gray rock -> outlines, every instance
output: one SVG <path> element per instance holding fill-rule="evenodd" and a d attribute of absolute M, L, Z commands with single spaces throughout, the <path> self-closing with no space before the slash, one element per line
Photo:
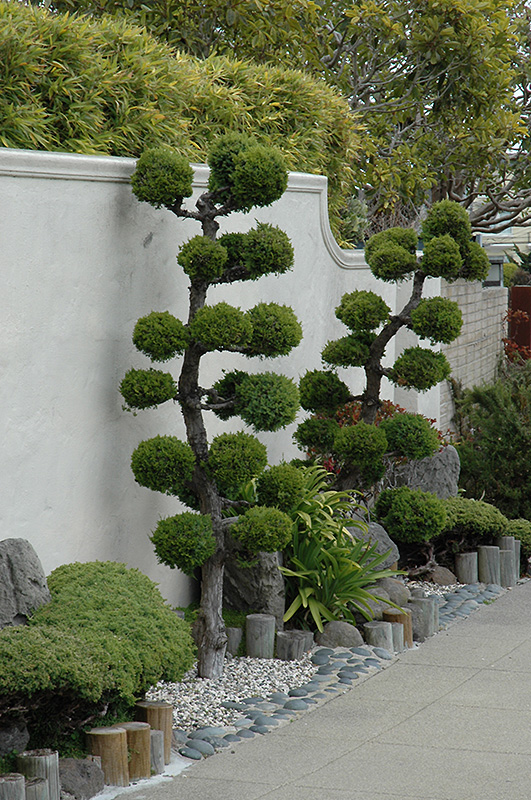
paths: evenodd
<path fill-rule="evenodd" d="M 226 542 L 228 557 L 225 561 L 224 580 L 224 606 L 237 610 L 274 615 L 278 631 L 283 629 L 283 617 L 285 609 L 285 598 L 284 579 L 279 570 L 281 563 L 281 553 L 261 553 L 257 555 L 258 563 L 255 567 L 239 568 L 237 555 L 242 550 L 242 546 L 231 537 L 227 535 Z"/>
<path fill-rule="evenodd" d="M 362 636 L 355 626 L 350 623 L 343 621 L 333 621 L 325 624 L 322 633 L 316 634 L 315 638 L 318 644 L 331 648 L 340 647 L 356 647 L 363 644 Z"/>
<path fill-rule="evenodd" d="M 63 758 L 59 760 L 59 774 L 61 789 L 78 800 L 82 800 L 93 797 L 104 789 L 104 776 L 103 771 L 99 765 L 93 761 L 86 759 Z"/>
<path fill-rule="evenodd" d="M 42 605 L 48 603 L 51 599 L 42 565 L 33 547 L 27 540 L 11 538 L 0 541 L 0 629 L 7 626 L 24 624 L 33 611 Z"/>
<path fill-rule="evenodd" d="M 206 757 L 214 754 L 215 750 L 213 746 L 207 742 L 201 739 L 190 739 L 185 743 L 185 747 L 190 748 L 196 750 Z"/>
<path fill-rule="evenodd" d="M 450 445 L 443 448 L 433 456 L 424 459 L 409 461 L 402 465 L 392 467 L 386 475 L 391 485 L 396 486 L 406 485 L 413 489 L 419 489 L 435 494 L 442 499 L 458 495 L 458 483 L 460 472 L 460 459 L 454 446 Z"/>
<path fill-rule="evenodd" d="M 2 721 L 2 725 L 0 728 L 0 757 L 13 752 L 23 752 L 27 747 L 30 737 L 29 733 L 24 720 L 20 719 L 9 721 Z"/>
<path fill-rule="evenodd" d="M 392 541 L 383 527 L 377 523 L 372 521 L 368 523 L 368 531 L 355 527 L 347 528 L 356 539 L 364 541 L 372 545 L 376 545 L 376 554 L 389 554 L 377 569 L 384 569 L 393 568 L 399 560 L 399 551 L 397 545 Z M 366 521 L 363 515 L 356 513 L 354 516 L 362 521 Z"/>
<path fill-rule="evenodd" d="M 437 565 L 431 572 L 429 577 L 432 582 L 438 585 L 444 586 L 453 585 L 457 583 L 457 579 L 454 573 L 450 570 L 442 566 Z"/>
<path fill-rule="evenodd" d="M 299 698 L 295 698 L 290 700 L 289 700 L 284 704 L 284 708 L 288 710 L 298 711 L 307 710 L 309 705 L 303 700 Z"/>
<path fill-rule="evenodd" d="M 187 758 L 195 760 L 201 760 L 203 757 L 201 753 L 197 749 L 189 747 L 181 747 L 179 750 L 179 754 Z M 240 741 L 238 737 L 234 737 L 234 740 Z"/>
<path fill-rule="evenodd" d="M 401 581 L 395 578 L 388 577 L 390 578 L 383 578 L 376 581 L 376 585 L 380 587 L 387 592 L 390 600 L 394 603 L 400 606 L 406 605 L 410 598 L 411 594 L 407 586 Z"/>

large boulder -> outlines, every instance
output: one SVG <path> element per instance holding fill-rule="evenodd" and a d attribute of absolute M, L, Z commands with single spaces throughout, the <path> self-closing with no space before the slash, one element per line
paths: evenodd
<path fill-rule="evenodd" d="M 225 607 L 241 611 L 269 614 L 275 617 L 277 630 L 283 630 L 283 617 L 285 610 L 285 593 L 284 580 L 279 568 L 281 564 L 281 553 L 259 553 L 255 559 L 256 563 L 249 567 L 239 565 L 243 551 L 241 545 L 231 537 L 227 535 L 226 544 L 229 556 L 226 560 L 224 574 L 224 598 L 223 603 Z"/>
<path fill-rule="evenodd" d="M 413 489 L 418 489 L 436 494 L 441 499 L 457 496 L 460 471 L 460 460 L 456 449 L 451 444 L 444 447 L 433 456 L 418 460 L 412 460 L 400 465 L 392 467 L 386 477 L 390 480 L 390 485 L 397 486 L 406 485 Z"/>
<path fill-rule="evenodd" d="M 0 725 L 0 757 L 15 752 L 19 753 L 26 750 L 30 737 L 25 721 L 21 718 L 17 718 L 9 721 L 3 719 Z"/>
<path fill-rule="evenodd" d="M 325 624 L 322 632 L 315 634 L 315 640 L 320 646 L 333 648 L 342 647 L 357 647 L 363 644 L 363 639 L 357 628 L 352 624 L 345 621 L 330 621 Z"/>
<path fill-rule="evenodd" d="M 399 560 L 399 551 L 397 546 L 390 538 L 384 528 L 378 523 L 372 521 L 368 523 L 368 530 L 356 527 L 346 527 L 355 539 L 364 541 L 372 545 L 376 545 L 376 554 L 381 554 L 389 553 L 378 569 L 382 569 L 393 568 Z M 354 515 L 364 522 L 364 518 L 360 515 Z"/>
<path fill-rule="evenodd" d="M 385 591 L 392 602 L 399 606 L 405 606 L 408 602 L 411 596 L 411 593 L 408 587 L 400 580 L 390 577 L 389 577 L 376 580 L 376 585 Z"/>
<path fill-rule="evenodd" d="M 386 601 L 390 600 L 390 596 L 386 590 L 376 584 L 365 587 L 366 589 L 375 599 L 368 599 L 364 601 L 363 607 L 367 612 L 371 614 L 370 621 L 381 621 L 383 618 L 383 612 L 391 608 Z M 357 624 L 360 625 L 368 621 L 367 617 L 356 608 L 352 607 Z"/>
<path fill-rule="evenodd" d="M 49 602 L 51 598 L 43 568 L 33 547 L 27 540 L 11 538 L 0 541 L 0 629 L 9 626 L 24 624 L 33 611 L 42 605 Z"/>

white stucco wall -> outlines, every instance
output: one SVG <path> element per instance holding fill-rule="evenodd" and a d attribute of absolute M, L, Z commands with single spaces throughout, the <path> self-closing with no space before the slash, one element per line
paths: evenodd
<path fill-rule="evenodd" d="M 135 162 L 130 159 L 0 149 L 0 262 L 3 308 L 0 344 L 0 538 L 23 537 L 34 545 L 47 573 L 63 562 L 113 559 L 139 568 L 160 584 L 161 592 L 175 605 L 189 602 L 192 589 L 188 578 L 157 564 L 148 535 L 160 518 L 183 510 L 176 500 L 137 486 L 129 466 L 131 452 L 143 438 L 169 433 L 185 437 L 178 406 L 170 404 L 134 415 L 124 412 L 118 386 L 129 366 L 149 367 L 150 361 L 135 350 L 130 339 L 136 319 L 154 310 L 168 310 L 185 320 L 188 306 L 187 280 L 175 260 L 180 243 L 201 231 L 199 225 L 137 201 L 128 184 Z M 292 172 L 285 195 L 270 207 L 223 219 L 222 230 L 249 230 L 257 219 L 283 227 L 295 248 L 295 269 L 286 275 L 210 289 L 208 303 L 224 300 L 246 309 L 263 300 L 291 304 L 303 326 L 304 340 L 289 356 L 271 361 L 248 360 L 236 354 L 208 354 L 203 360 L 202 386 L 209 386 L 227 369 L 275 370 L 297 379 L 308 369 L 321 368 L 320 351 L 326 342 L 347 332 L 333 314 L 344 292 L 372 288 L 395 310 L 408 290 L 376 281 L 366 266 L 361 251 L 342 251 L 333 239 L 328 223 L 326 178 Z M 439 416 L 440 393 L 437 389 L 420 396 L 385 387 L 386 397 L 434 418 Z M 300 455 L 291 438 L 295 424 L 284 431 L 261 435 L 273 463 Z M 208 421 L 210 435 L 238 428 L 238 422 L 223 423 L 211 415 Z M 195 194 L 205 189 L 208 172 L 205 166 L 195 167 Z M 411 335 L 390 344 L 387 360 L 390 364 Z M 355 377 L 361 371 L 351 370 L 344 376 L 357 392 Z M 164 367 L 178 374 L 178 359 Z M 434 280 L 430 293 L 439 293 L 439 283 Z"/>

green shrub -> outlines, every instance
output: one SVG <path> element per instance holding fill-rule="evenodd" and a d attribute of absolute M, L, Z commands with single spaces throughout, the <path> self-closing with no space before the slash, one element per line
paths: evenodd
<path fill-rule="evenodd" d="M 273 148 L 258 144 L 241 151 L 235 159 L 232 194 L 235 202 L 236 210 L 249 211 L 255 206 L 268 206 L 281 197 L 287 187 L 287 172 L 286 163 L 281 153 Z"/>
<path fill-rule="evenodd" d="M 505 534 L 508 522 L 507 518 L 494 506 L 486 502 L 460 496 L 448 498 L 444 501 L 446 512 L 446 522 L 442 532 L 445 538 L 461 538 L 466 548 L 475 544 L 489 542 Z"/>
<path fill-rule="evenodd" d="M 421 235 L 425 245 L 434 238 L 448 235 L 456 241 L 462 254 L 466 253 L 472 236 L 471 226 L 468 214 L 465 208 L 459 204 L 448 200 L 442 200 L 431 207 L 426 218 L 423 222 Z"/>
<path fill-rule="evenodd" d="M 300 398 L 300 404 L 305 410 L 317 412 L 334 412 L 340 406 L 345 404 L 350 399 L 350 391 L 346 385 L 334 372 L 328 371 L 313 370 L 307 371 L 301 379 L 299 384 Z"/>
<path fill-rule="evenodd" d="M 247 247 L 248 237 L 246 233 L 231 232 L 221 235 L 217 240 L 227 251 L 227 268 L 241 267 L 243 268 L 245 264 L 245 255 Z"/>
<path fill-rule="evenodd" d="M 421 300 L 418 306 L 411 313 L 412 330 L 418 335 L 431 341 L 431 344 L 440 343 L 449 343 L 453 341 L 459 336 L 462 326 L 462 316 L 458 304 L 440 296 Z"/>
<path fill-rule="evenodd" d="M 276 508 L 254 506 L 238 518 L 237 522 L 231 526 L 231 535 L 243 545 L 250 553 L 255 554 L 262 551 L 271 552 L 282 550 L 290 541 L 292 533 L 292 520 L 288 515 Z"/>
<path fill-rule="evenodd" d="M 246 314 L 240 310 L 223 301 L 213 306 L 205 306 L 197 311 L 189 327 L 191 336 L 199 342 L 208 350 L 237 350 L 247 346 L 253 332 L 252 326 Z"/>
<path fill-rule="evenodd" d="M 378 518 L 389 534 L 391 538 L 399 542 L 410 543 L 420 543 L 429 541 L 439 535 L 445 526 L 446 518 L 445 503 L 433 494 L 403 486 L 395 489 L 386 489 L 381 492 L 375 506 L 375 510 Z"/>
<path fill-rule="evenodd" d="M 153 408 L 160 404 L 176 397 L 177 393 L 177 387 L 171 374 L 150 368 L 149 370 L 129 369 L 120 384 L 120 391 L 129 409 L 140 409 Z"/>
<path fill-rule="evenodd" d="M 236 396 L 235 410 L 243 420 L 257 431 L 276 431 L 294 421 L 299 407 L 299 392 L 295 383 L 285 376 L 274 373 L 247 374 L 235 388 Z"/>
<path fill-rule="evenodd" d="M 340 304 L 335 311 L 336 317 L 340 320 L 353 332 L 364 331 L 371 331 L 388 321 L 391 311 L 389 307 L 381 297 L 372 291 L 356 291 L 343 295 Z"/>
<path fill-rule="evenodd" d="M 186 157 L 167 148 L 160 147 L 145 150 L 137 161 L 135 171 L 131 179 L 132 191 L 139 200 L 147 202 L 157 208 L 164 206 L 171 206 L 177 201 L 192 195 L 193 170 Z"/>
<path fill-rule="evenodd" d="M 227 199 L 228 195 L 227 189 L 232 188 L 235 169 L 238 157 L 242 152 L 256 145 L 256 138 L 232 131 L 217 137 L 208 150 L 207 160 L 210 170 L 208 186 L 209 190 L 222 198 Z"/>
<path fill-rule="evenodd" d="M 441 352 L 436 352 L 416 346 L 414 347 L 406 348 L 396 360 L 389 374 L 390 379 L 397 385 L 415 388 L 419 391 L 425 391 L 450 376 L 451 369 L 446 356 Z"/>
<path fill-rule="evenodd" d="M 48 580 L 52 601 L 35 612 L 27 625 L 0 631 L 0 718 L 15 712 L 25 718 L 31 735 L 30 745 L 45 746 L 66 730 L 71 731 L 107 712 L 110 716 L 118 707 L 130 706 L 159 680 L 179 681 L 192 665 L 194 656 L 190 629 L 164 602 L 155 584 L 138 571 L 112 561 L 64 565 L 53 571 Z"/>
<path fill-rule="evenodd" d="M 131 467 L 137 483 L 152 490 L 181 497 L 185 493 L 186 484 L 192 480 L 195 463 L 195 459 L 190 445 L 172 436 L 158 436 L 141 442 L 134 451 L 131 458 Z"/>
<path fill-rule="evenodd" d="M 464 265 L 461 271 L 461 276 L 467 280 L 479 280 L 484 281 L 488 276 L 490 268 L 490 263 L 486 252 L 478 242 L 469 242 L 464 261 Z"/>
<path fill-rule="evenodd" d="M 388 450 L 388 443 L 384 431 L 378 426 L 370 425 L 360 421 L 356 425 L 342 428 L 338 431 L 334 440 L 334 449 L 338 456 L 351 467 L 359 470 L 361 479 L 364 484 L 373 484 L 384 474 L 383 454 Z"/>
<path fill-rule="evenodd" d="M 215 552 L 216 544 L 212 529 L 211 516 L 189 512 L 185 512 L 178 515 L 160 520 L 150 538 L 154 546 L 158 561 L 172 568 L 176 567 L 189 576 L 193 576 L 196 569 L 202 566 L 211 555 Z"/>
<path fill-rule="evenodd" d="M 245 264 L 250 276 L 254 280 L 268 274 L 282 274 L 288 271 L 293 267 L 294 259 L 293 247 L 286 233 L 277 227 L 269 224 L 259 222 L 256 227 L 246 234 L 245 255 Z"/>
<path fill-rule="evenodd" d="M 253 435 L 239 432 L 234 434 L 228 433 L 222 434 L 214 438 L 210 447 L 208 467 L 221 493 L 226 494 L 238 488 L 260 474 L 267 464 L 267 454 L 265 446 Z"/>
<path fill-rule="evenodd" d="M 252 334 L 245 355 L 254 356 L 274 357 L 289 354 L 293 348 L 299 344 L 302 338 L 302 329 L 293 310 L 287 306 L 274 303 L 260 303 L 247 312 L 247 316 L 252 326 Z"/>
<path fill-rule="evenodd" d="M 365 246 L 365 256 L 368 264 L 376 251 L 382 247 L 392 243 L 402 248 L 411 255 L 415 255 L 418 244 L 418 237 L 416 233 L 412 228 L 393 227 L 380 232 L 370 237 Z"/>
<path fill-rule="evenodd" d="M 421 269 L 426 275 L 434 277 L 443 277 L 449 281 L 456 280 L 459 276 L 460 271 L 463 265 L 463 261 L 458 243 L 449 235 L 446 234 L 428 240 L 425 244 L 421 264 Z"/>
<path fill-rule="evenodd" d="M 180 249 L 177 260 L 192 282 L 212 282 L 222 275 L 227 259 L 227 252 L 223 246 L 205 236 L 197 235 L 183 244 Z"/>
<path fill-rule="evenodd" d="M 188 332 L 183 323 L 167 311 L 163 312 L 152 312 L 148 315 L 139 319 L 135 326 L 133 334 L 133 342 L 137 349 L 155 361 L 165 361 L 183 353 L 189 342 Z"/>
<path fill-rule="evenodd" d="M 269 506 L 277 508 L 285 513 L 289 513 L 301 496 L 304 483 L 304 477 L 300 469 L 286 463 L 281 463 L 265 470 L 258 478 L 256 484 L 257 497 L 259 506 Z"/>
<path fill-rule="evenodd" d="M 429 421 L 424 416 L 408 413 L 402 413 L 381 421 L 380 427 L 384 432 L 387 439 L 389 450 L 394 451 L 397 455 L 416 460 L 431 456 L 439 449 L 439 440 L 437 431 L 432 427 Z"/>

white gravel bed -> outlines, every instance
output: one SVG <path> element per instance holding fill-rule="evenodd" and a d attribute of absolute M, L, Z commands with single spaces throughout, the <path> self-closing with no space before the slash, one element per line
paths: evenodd
<path fill-rule="evenodd" d="M 307 653 L 300 661 L 286 661 L 275 659 L 260 659 L 245 657 L 226 657 L 223 675 L 217 679 L 204 679 L 197 677 L 197 670 L 196 666 L 186 673 L 181 682 L 177 683 L 160 682 L 146 693 L 146 699 L 167 702 L 173 705 L 173 719 L 174 727 L 188 731 L 205 726 L 226 726 L 242 716 L 242 712 L 221 707 L 222 701 L 233 701 L 240 702 L 246 698 L 257 696 L 265 698 L 270 694 L 277 691 L 288 693 L 289 689 L 295 688 L 308 682 L 318 669 L 310 661 L 311 653 Z"/>
<path fill-rule="evenodd" d="M 417 581 L 407 580 L 403 582 L 409 589 L 420 588 L 425 592 L 426 596 L 435 595 L 442 597 L 446 594 L 456 591 L 463 587 L 465 584 L 458 583 L 447 585 L 440 585 L 427 581 Z"/>

